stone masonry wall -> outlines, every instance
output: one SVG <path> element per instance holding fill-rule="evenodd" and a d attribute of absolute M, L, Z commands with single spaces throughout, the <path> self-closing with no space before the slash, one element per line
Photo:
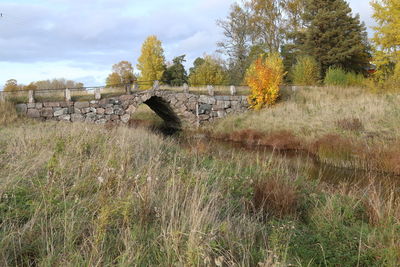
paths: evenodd
<path fill-rule="evenodd" d="M 224 117 L 229 114 L 242 112 L 246 111 L 248 107 L 246 96 L 220 96 L 198 95 L 187 93 L 179 93 L 168 91 L 149 90 L 137 92 L 132 94 L 98 100 L 75 102 L 70 101 L 64 102 L 27 103 L 16 105 L 17 110 L 21 113 L 31 118 L 35 118 L 45 120 L 51 120 L 94 123 L 103 124 L 108 122 L 121 123 L 126 123 L 130 120 L 130 115 L 134 113 L 139 105 L 144 103 L 147 104 L 164 119 L 175 116 L 184 124 L 200 124 Z"/>

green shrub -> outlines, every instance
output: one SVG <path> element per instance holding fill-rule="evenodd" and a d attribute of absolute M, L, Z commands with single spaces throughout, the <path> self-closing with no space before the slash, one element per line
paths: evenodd
<path fill-rule="evenodd" d="M 346 80 L 346 75 L 345 71 L 339 68 L 329 68 L 327 72 L 325 77 L 324 82 L 325 85 L 336 86 L 345 86 L 347 85 Z"/>
<path fill-rule="evenodd" d="M 342 86 L 346 87 L 351 86 L 363 86 L 365 83 L 365 79 L 362 74 L 357 74 L 353 72 L 347 72 L 340 68 L 330 67 L 327 72 L 324 80 L 324 84 L 330 86 Z"/>
<path fill-rule="evenodd" d="M 358 74 L 351 72 L 347 73 L 346 72 L 347 86 L 363 86 L 365 83 L 365 79 L 363 75 L 362 74 Z"/>
<path fill-rule="evenodd" d="M 293 66 L 291 73 L 291 77 L 294 84 L 299 85 L 308 86 L 317 84 L 319 76 L 319 69 L 318 65 L 316 61 L 313 57 L 307 56 L 302 56 L 297 59 L 297 63 Z"/>

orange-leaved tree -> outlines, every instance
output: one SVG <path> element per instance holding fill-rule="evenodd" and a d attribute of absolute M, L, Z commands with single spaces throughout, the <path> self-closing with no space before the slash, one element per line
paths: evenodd
<path fill-rule="evenodd" d="M 283 61 L 278 53 L 272 53 L 266 56 L 265 55 L 261 56 L 254 61 L 247 70 L 245 80 L 248 86 L 250 87 L 251 93 L 248 99 L 251 108 L 258 110 L 266 106 L 274 104 L 279 96 L 280 87 L 279 87 L 283 80 L 285 74 L 284 70 Z"/>

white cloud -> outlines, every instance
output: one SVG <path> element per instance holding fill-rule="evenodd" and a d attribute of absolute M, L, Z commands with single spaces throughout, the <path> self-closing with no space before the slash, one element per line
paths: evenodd
<path fill-rule="evenodd" d="M 191 65 L 192 61 L 205 53 L 213 53 L 216 48 L 216 42 L 222 38 L 221 31 L 215 24 L 216 20 L 223 18 L 228 14 L 230 6 L 235 0 L 200 0 L 196 1 L 182 0 L 80 0 L 2 0 L 0 11 L 5 15 L 0 20 L 0 87 L 7 79 L 14 78 L 23 83 L 43 79 L 62 77 L 70 79 L 82 79 L 102 85 L 113 64 L 123 60 L 129 60 L 135 64 L 140 52 L 141 44 L 148 35 L 155 34 L 162 40 L 168 61 L 181 54 L 187 54 L 187 65 Z M 365 1 L 351 0 L 350 3 L 355 13 L 360 13 L 362 18 L 368 25 L 372 23 L 370 6 Z"/>

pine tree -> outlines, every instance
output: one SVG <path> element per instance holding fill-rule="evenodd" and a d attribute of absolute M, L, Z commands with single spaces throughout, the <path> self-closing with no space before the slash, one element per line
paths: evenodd
<path fill-rule="evenodd" d="M 162 80 L 165 83 L 174 86 L 181 86 L 185 83 L 187 82 L 188 76 L 187 78 L 187 73 L 183 64 L 186 60 L 185 59 L 185 55 L 180 56 L 176 57 L 173 60 L 173 64 L 167 68 L 163 75 Z"/>
<path fill-rule="evenodd" d="M 304 54 L 308 54 L 316 59 L 320 67 L 322 76 L 325 74 L 327 69 L 332 66 L 339 67 L 348 71 L 353 71 L 359 73 L 364 72 L 366 67 L 369 65 L 370 56 L 369 52 L 370 48 L 368 42 L 365 25 L 361 23 L 358 15 L 353 16 L 352 11 L 348 4 L 345 0 L 311 0 L 306 2 L 304 17 L 307 28 L 304 43 L 302 50 Z"/>
<path fill-rule="evenodd" d="M 140 81 L 153 82 L 151 81 L 161 80 L 161 79 L 166 68 L 165 63 L 164 51 L 162 47 L 162 44 L 160 40 L 158 40 L 156 36 L 149 36 L 145 41 L 142 46 L 141 55 L 138 60 L 137 68 L 141 71 Z"/>

